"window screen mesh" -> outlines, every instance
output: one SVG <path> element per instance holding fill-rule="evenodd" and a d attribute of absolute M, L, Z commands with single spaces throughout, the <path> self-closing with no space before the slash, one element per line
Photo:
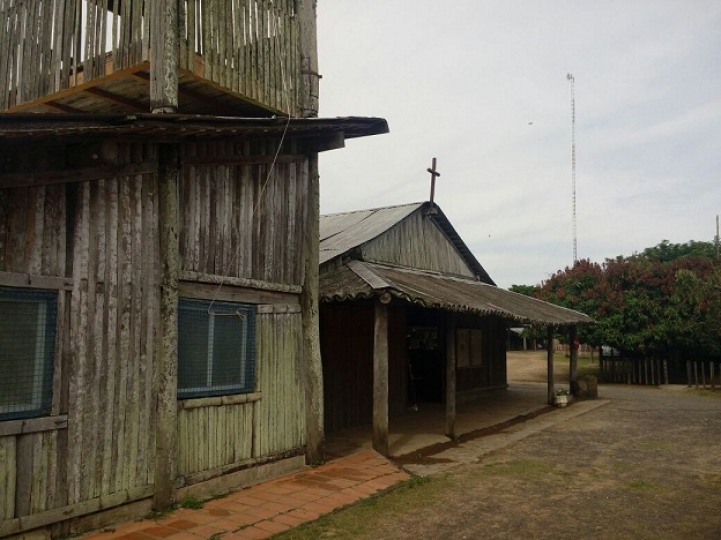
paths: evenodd
<path fill-rule="evenodd" d="M 49 414 L 51 405 L 52 378 L 57 310 L 57 294 L 52 292 L 18 289 L 0 288 L 0 420 L 31 417 Z"/>
<path fill-rule="evenodd" d="M 253 306 L 222 302 L 203 301 L 181 299 L 179 305 L 178 328 L 179 333 L 178 366 L 178 394 L 180 398 L 235 394 L 254 391 L 254 319 L 255 311 Z"/>

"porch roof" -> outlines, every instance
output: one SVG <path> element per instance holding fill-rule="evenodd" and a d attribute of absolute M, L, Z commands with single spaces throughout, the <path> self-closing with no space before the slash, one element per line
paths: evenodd
<path fill-rule="evenodd" d="M 312 140 L 330 135 L 340 138 L 340 143 L 346 139 L 388 133 L 388 126 L 385 119 L 372 117 L 312 118 L 290 118 L 277 116 L 268 118 L 257 118 L 180 114 L 108 114 L 10 113 L 0 115 L 0 142 L 52 139 L 62 137 L 66 139 L 95 137 L 152 138 L 161 141 L 177 141 L 196 138 L 204 140 L 218 138 L 253 136 L 258 137 L 279 137 L 284 135 Z"/>
<path fill-rule="evenodd" d="M 594 323 L 593 319 L 585 314 L 490 285 L 477 280 L 412 269 L 389 266 L 353 260 L 337 269 L 320 276 L 320 298 L 322 302 L 353 300 L 378 296 L 386 292 L 394 297 L 430 308 L 436 308 L 459 312 L 468 312 L 483 315 L 495 315 L 506 319 L 523 323 L 537 323 L 554 325 L 583 324 Z"/>

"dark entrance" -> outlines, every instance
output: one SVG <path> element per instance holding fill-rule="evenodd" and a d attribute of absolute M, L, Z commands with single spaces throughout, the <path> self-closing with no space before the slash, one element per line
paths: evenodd
<path fill-rule="evenodd" d="M 408 396 L 412 406 L 420 402 L 444 403 L 444 367 L 445 349 L 442 337 L 441 311 L 412 307 L 407 310 L 409 378 Z"/>

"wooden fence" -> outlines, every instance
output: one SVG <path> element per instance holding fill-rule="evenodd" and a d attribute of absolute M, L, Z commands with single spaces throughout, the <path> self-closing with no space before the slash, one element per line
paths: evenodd
<path fill-rule="evenodd" d="M 669 383 L 668 368 L 667 360 L 653 359 L 641 359 L 637 360 L 622 358 L 610 357 L 612 358 L 600 357 L 600 371 L 602 378 L 605 382 L 625 383 L 629 384 L 650 385 L 654 386 Z"/>
<path fill-rule="evenodd" d="M 721 389 L 721 363 L 714 361 L 689 361 L 686 362 L 687 382 L 687 387 L 704 388 L 709 388 L 713 390 L 718 388 Z"/>
<path fill-rule="evenodd" d="M 647 385 L 654 385 L 669 384 L 669 369 L 667 360 L 653 359 L 602 358 L 600 362 L 600 370 L 603 380 L 607 382 Z M 721 389 L 721 364 L 717 361 L 690 361 L 686 362 L 686 379 L 688 387 L 717 389 Z"/>
<path fill-rule="evenodd" d="M 137 0 L 0 0 L 0 111 L 130 68 L 141 66 L 150 59 L 150 2 Z M 186 0 L 180 2 L 179 25 L 179 66 L 183 69 L 220 86 L 241 94 L 261 105 L 284 112 L 295 112 L 298 106 L 302 64 L 299 52 L 299 26 L 293 0 Z"/>

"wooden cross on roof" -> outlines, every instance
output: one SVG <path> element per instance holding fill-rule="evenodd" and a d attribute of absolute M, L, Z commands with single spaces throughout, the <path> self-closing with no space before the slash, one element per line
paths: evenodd
<path fill-rule="evenodd" d="M 432 167 L 426 170 L 431 174 L 431 180 L 430 203 L 429 210 L 431 213 L 435 213 L 434 197 L 435 193 L 435 185 L 436 177 L 440 177 L 440 173 L 436 169 L 437 159 L 434 157 L 432 160 Z"/>

